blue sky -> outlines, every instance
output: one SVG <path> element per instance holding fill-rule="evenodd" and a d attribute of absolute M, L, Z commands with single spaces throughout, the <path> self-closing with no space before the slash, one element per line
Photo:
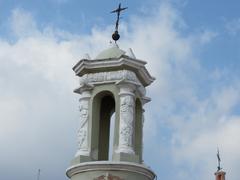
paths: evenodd
<path fill-rule="evenodd" d="M 227 172 L 227 179 L 238 180 L 238 174 L 240 163 L 240 52 L 240 2 L 236 0 L 224 1 L 213 0 L 209 1 L 166 0 L 130 1 L 122 0 L 122 4 L 129 8 L 122 16 L 120 28 L 121 38 L 119 42 L 120 49 L 126 50 L 131 46 L 137 58 L 142 59 L 148 62 L 147 67 L 156 80 L 147 90 L 153 101 L 145 106 L 146 114 L 144 132 L 144 160 L 156 173 L 159 179 L 173 179 L 186 180 L 215 179 L 213 174 L 216 169 L 216 148 L 220 148 L 224 168 Z M 107 0 L 103 1 L 49 0 L 26 1 L 0 0 L 0 140 L 0 179 L 11 180 L 35 179 L 38 168 L 42 168 L 42 179 L 66 179 L 65 171 L 76 150 L 76 134 L 78 122 L 78 96 L 72 93 L 78 82 L 71 68 L 88 52 L 93 59 L 101 50 L 108 48 L 116 17 L 108 13 L 118 5 L 119 1 Z"/>

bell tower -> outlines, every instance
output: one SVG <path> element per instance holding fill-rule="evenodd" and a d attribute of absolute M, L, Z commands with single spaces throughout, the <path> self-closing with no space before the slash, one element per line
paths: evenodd
<path fill-rule="evenodd" d="M 146 166 L 143 162 L 142 156 L 143 142 L 142 143 L 143 135 L 144 111 L 143 107 L 145 103 L 149 102 L 150 98 L 146 97 L 146 87 L 153 83 L 154 79 L 147 70 L 145 66 L 146 62 L 136 58 L 131 48 L 126 52 L 120 49 L 116 42 L 121 37 L 118 33 L 118 28 L 120 12 L 127 8 L 122 8 L 120 3 L 118 8 L 111 13 L 117 13 L 117 18 L 115 31 L 112 37 L 115 42 L 111 47 L 101 52 L 96 58 L 92 59 L 87 55 L 84 59 L 80 60 L 73 68 L 75 73 L 79 78 L 79 87 L 73 91 L 80 95 L 79 104 L 80 116 L 80 120 L 78 132 L 78 149 L 66 173 L 71 180 L 151 180 L 155 179 L 155 175 L 153 171 Z M 112 126 L 112 120 L 114 117 L 114 126 Z"/>

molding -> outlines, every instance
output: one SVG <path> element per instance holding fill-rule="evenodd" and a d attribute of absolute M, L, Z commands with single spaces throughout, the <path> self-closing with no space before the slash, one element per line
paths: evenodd
<path fill-rule="evenodd" d="M 143 105 L 150 102 L 151 100 L 151 98 L 147 97 L 143 97 L 141 98 L 142 104 Z"/>
<path fill-rule="evenodd" d="M 146 62 L 139 60 L 130 58 L 127 56 L 123 56 L 119 58 L 95 60 L 89 60 L 83 59 L 78 62 L 73 68 L 73 69 L 77 76 L 82 76 L 87 73 L 93 73 L 102 71 L 112 71 L 116 70 L 125 69 L 134 71 L 139 79 L 140 79 L 143 86 L 147 86 L 151 84 L 155 79 L 155 78 L 150 75 L 145 66 Z"/>
<path fill-rule="evenodd" d="M 120 70 L 116 71 L 102 72 L 93 73 L 83 74 L 85 75 L 81 76 L 79 80 L 80 84 L 81 87 L 86 84 L 97 84 L 99 83 L 104 84 L 104 83 L 120 81 L 125 80 L 136 83 L 136 84 L 141 85 L 139 80 L 134 72 L 127 70 Z"/>
<path fill-rule="evenodd" d="M 152 180 L 154 179 L 156 175 L 155 174 L 151 169 L 142 164 L 131 163 L 123 162 L 102 161 L 94 161 L 96 162 L 91 162 L 81 163 L 77 165 L 69 167 L 66 171 L 66 175 L 70 178 L 80 173 L 95 171 L 121 171 L 130 172 L 134 173 L 141 174 Z"/>
<path fill-rule="evenodd" d="M 74 93 L 81 94 L 85 91 L 90 91 L 95 87 L 93 85 L 85 83 L 83 83 L 82 86 L 81 86 L 73 91 L 76 92 Z"/>
<path fill-rule="evenodd" d="M 79 81 L 80 85 L 80 87 L 74 90 L 74 92 L 80 94 L 84 91 L 87 90 L 91 90 L 93 89 L 95 85 L 102 84 L 116 83 L 115 84 L 121 86 L 119 87 L 126 85 L 130 86 L 134 89 L 137 89 L 141 96 L 145 96 L 146 92 L 146 90 L 144 86 L 141 83 L 135 73 L 129 70 L 119 70 L 117 71 L 104 72 L 92 73 L 84 74 L 84 75 L 80 77 Z"/>

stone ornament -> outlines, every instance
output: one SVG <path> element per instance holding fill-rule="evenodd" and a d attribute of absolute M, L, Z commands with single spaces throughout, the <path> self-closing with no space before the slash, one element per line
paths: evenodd
<path fill-rule="evenodd" d="M 145 88 L 140 82 L 138 78 L 134 72 L 127 70 L 121 70 L 117 71 L 103 72 L 96 73 L 92 73 L 86 74 L 80 77 L 80 87 L 82 87 L 86 85 L 86 84 L 90 85 L 97 84 L 102 84 L 106 83 L 117 82 L 123 80 L 131 82 L 134 84 L 136 84 L 138 87 L 138 91 L 143 95 L 141 96 L 145 96 L 146 92 Z"/>
<path fill-rule="evenodd" d="M 107 175 L 103 175 L 93 179 L 94 180 L 125 180 L 117 176 L 114 176 L 108 173 L 105 174 Z"/>
<path fill-rule="evenodd" d="M 130 154 L 134 154 L 133 145 L 134 125 L 133 127 L 135 115 L 135 98 L 133 94 L 131 93 L 131 89 L 121 88 L 123 89 L 120 89 L 120 126 L 119 133 L 120 131 L 119 138 L 119 147 L 117 151 L 120 152 L 122 152 Z"/>
<path fill-rule="evenodd" d="M 82 96 L 79 101 L 80 101 L 79 109 L 80 113 L 80 123 L 79 128 L 77 133 L 78 141 L 78 150 L 76 156 L 81 155 L 86 155 L 88 152 L 88 128 L 89 110 L 89 100 L 90 96 L 89 92 L 86 91 L 82 93 Z"/>
<path fill-rule="evenodd" d="M 86 101 L 81 101 L 80 104 L 79 108 L 80 112 L 80 127 L 78 131 L 78 141 L 79 149 L 82 149 L 87 147 L 87 143 L 86 145 L 87 139 L 86 141 L 87 133 L 87 129 L 88 113 L 88 102 Z"/>
<path fill-rule="evenodd" d="M 134 72 L 127 70 L 121 70 L 117 71 L 103 72 L 96 73 L 92 73 L 86 74 L 81 77 L 80 78 L 80 85 L 101 82 L 115 81 L 124 79 L 127 80 L 135 82 L 139 84 L 141 84 L 140 83 Z"/>
<path fill-rule="evenodd" d="M 87 103 L 89 102 L 86 101 L 82 101 L 80 104 L 79 108 L 80 114 L 80 127 L 78 131 L 78 138 L 79 142 L 78 140 L 79 149 L 81 149 L 81 148 L 86 146 L 87 129 L 86 124 L 87 124 L 88 116 L 88 107 Z"/>
<path fill-rule="evenodd" d="M 127 97 L 122 97 L 121 100 L 120 108 L 121 118 L 122 122 L 125 122 L 121 124 L 122 126 L 120 130 L 120 134 L 121 134 L 123 139 L 122 140 L 122 145 L 129 146 L 133 145 L 132 144 L 132 138 L 131 138 L 133 133 L 133 129 L 132 124 L 133 123 L 134 103 L 133 98 L 130 96 L 125 96 Z"/>

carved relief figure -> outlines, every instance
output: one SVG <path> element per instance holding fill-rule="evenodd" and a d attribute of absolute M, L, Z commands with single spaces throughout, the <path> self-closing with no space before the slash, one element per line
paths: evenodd
<path fill-rule="evenodd" d="M 104 175 L 103 175 L 93 179 L 96 180 L 125 180 L 117 176 L 114 176 L 111 174 L 106 173 L 108 174 Z"/>
<path fill-rule="evenodd" d="M 115 81 L 124 79 L 127 80 L 133 81 L 137 83 L 139 83 L 139 81 L 135 73 L 132 72 L 127 70 L 119 70 L 121 71 L 106 72 L 92 73 L 83 75 L 80 79 L 80 85 L 82 85 L 88 83 L 95 83 L 111 81 Z"/>
<path fill-rule="evenodd" d="M 82 100 L 81 102 L 80 100 L 80 107 L 79 105 L 80 115 L 80 126 L 78 132 L 78 148 L 79 150 L 84 149 L 88 148 L 87 147 L 87 133 L 88 123 L 87 125 L 88 121 L 88 101 L 86 101 Z"/>
<path fill-rule="evenodd" d="M 121 117 L 120 134 L 121 138 L 120 139 L 120 144 L 123 145 L 128 146 L 132 146 L 133 127 L 134 109 L 134 101 L 132 96 L 123 96 L 125 97 L 121 97 L 121 102 L 120 107 Z"/>

